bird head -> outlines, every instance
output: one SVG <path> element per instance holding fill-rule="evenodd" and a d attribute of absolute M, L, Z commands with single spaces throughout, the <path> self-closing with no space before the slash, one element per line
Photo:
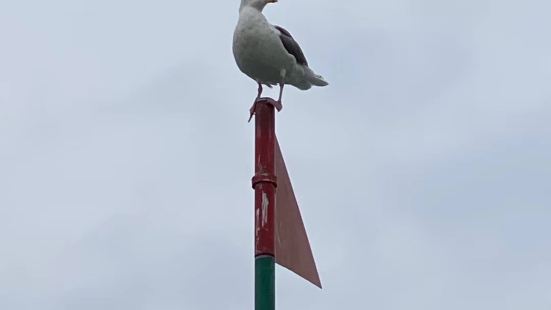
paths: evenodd
<path fill-rule="evenodd" d="M 241 3 L 240 10 L 245 7 L 252 7 L 259 10 L 260 11 L 262 11 L 265 6 L 270 3 L 275 3 L 279 1 L 277 0 L 241 0 Z"/>

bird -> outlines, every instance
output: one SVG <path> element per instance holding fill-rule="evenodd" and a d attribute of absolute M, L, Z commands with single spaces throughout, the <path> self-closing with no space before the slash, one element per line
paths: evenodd
<path fill-rule="evenodd" d="M 279 85 L 279 96 L 277 101 L 270 101 L 279 112 L 282 108 L 282 97 L 284 85 L 291 85 L 302 90 L 307 90 L 314 86 L 327 86 L 328 82 L 320 75 L 316 74 L 309 66 L 306 58 L 301 48 L 289 31 L 280 26 L 270 24 L 262 12 L 268 3 L 275 3 L 279 0 L 241 0 L 239 11 L 239 19 L 234 31 L 232 51 L 237 65 L 240 70 L 258 84 L 258 92 L 250 112 L 249 122 L 255 111 L 256 103 L 261 97 L 264 85 L 268 86 Z"/>

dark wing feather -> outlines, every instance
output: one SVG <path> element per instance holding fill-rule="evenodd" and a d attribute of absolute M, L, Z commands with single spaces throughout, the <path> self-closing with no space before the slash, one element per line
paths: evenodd
<path fill-rule="evenodd" d="M 282 27 L 278 26 L 275 26 L 276 29 L 280 31 L 280 39 L 288 53 L 294 56 L 297 62 L 302 65 L 308 66 L 307 61 L 299 45 L 294 39 L 290 33 Z"/>

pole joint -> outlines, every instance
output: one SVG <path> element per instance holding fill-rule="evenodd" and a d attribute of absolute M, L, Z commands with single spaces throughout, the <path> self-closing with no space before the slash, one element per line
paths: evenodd
<path fill-rule="evenodd" d="M 271 184 L 275 187 L 277 188 L 277 178 L 275 175 L 264 173 L 260 173 L 255 175 L 252 179 L 252 188 L 256 190 L 256 185 L 260 184 L 261 183 L 267 183 Z"/>

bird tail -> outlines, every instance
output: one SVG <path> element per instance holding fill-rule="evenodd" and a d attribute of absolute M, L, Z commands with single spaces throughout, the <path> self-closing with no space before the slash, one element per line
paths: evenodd
<path fill-rule="evenodd" d="M 322 76 L 317 74 L 310 69 L 311 68 L 306 67 L 306 75 L 308 80 L 312 85 L 319 86 L 326 86 L 329 84 Z"/>

